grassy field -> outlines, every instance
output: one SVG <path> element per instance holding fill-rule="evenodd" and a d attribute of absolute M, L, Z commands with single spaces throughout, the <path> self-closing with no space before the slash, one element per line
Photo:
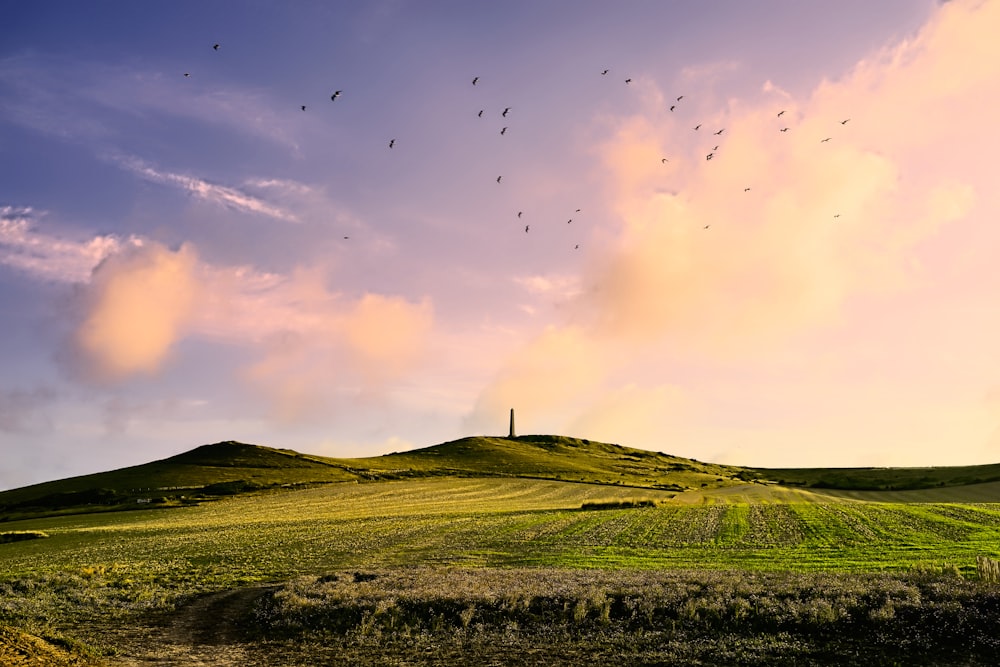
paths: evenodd
<path fill-rule="evenodd" d="M 582 653 L 618 655 L 626 644 L 645 647 L 633 659 L 698 662 L 712 655 L 689 648 L 716 635 L 744 664 L 776 664 L 786 655 L 805 665 L 843 647 L 838 633 L 889 637 L 903 621 L 934 624 L 957 613 L 952 640 L 967 639 L 974 653 L 955 653 L 960 664 L 973 664 L 993 648 L 964 624 L 992 619 L 1000 601 L 988 564 L 1000 558 L 1000 490 L 997 483 L 889 491 L 835 490 L 743 482 L 738 471 L 581 441 L 516 442 L 486 454 L 483 439 L 446 447 L 438 454 L 393 455 L 375 464 L 315 463 L 351 476 L 344 481 L 308 486 L 295 471 L 316 472 L 308 457 L 279 450 L 216 449 L 196 450 L 173 464 L 199 468 L 200 481 L 216 484 L 212 470 L 261 471 L 262 491 L 201 498 L 200 504 L 123 511 L 10 517 L 1 531 L 14 537 L 0 545 L 0 624 L 55 640 L 85 655 L 111 660 L 143 650 L 132 629 L 158 627 L 205 595 L 281 584 L 248 608 L 258 646 L 292 646 L 301 641 L 338 647 L 340 659 L 376 660 L 378 646 L 393 645 L 398 658 L 461 631 L 463 640 L 417 664 L 453 664 L 463 653 L 489 659 L 492 645 L 506 641 L 527 651 L 538 642 L 553 646 L 552 664 L 572 664 Z M 355 622 L 339 630 L 326 619 L 367 576 L 381 583 L 353 603 Z M 489 476 L 473 476 L 470 462 L 480 456 L 508 466 Z M 490 606 L 498 595 L 473 591 L 509 591 L 528 611 Z M 945 640 L 929 631 L 912 639 L 914 648 Z M 555 594 L 539 582 L 554 578 L 566 584 Z M 649 486 L 620 484 L 621 478 L 653 480 Z M 541 466 L 550 458 L 567 459 L 546 473 Z M 292 487 L 269 484 L 278 478 L 294 480 Z M 758 618 L 745 633 L 738 622 Z M 888 650 L 886 665 L 901 657 Z M 969 618 L 954 610 L 966 606 Z"/>

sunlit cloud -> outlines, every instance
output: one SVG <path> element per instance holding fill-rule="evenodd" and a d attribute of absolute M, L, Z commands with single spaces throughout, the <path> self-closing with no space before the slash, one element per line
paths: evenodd
<path fill-rule="evenodd" d="M 173 250 L 149 241 L 109 256 L 94 270 L 90 281 L 78 287 L 73 302 L 75 320 L 66 359 L 75 376 L 92 383 L 119 383 L 137 376 L 161 373 L 182 341 L 188 339 L 220 343 L 244 350 L 249 362 L 233 376 L 270 403 L 275 417 L 292 420 L 320 413 L 349 395 L 381 393 L 417 364 L 434 322 L 430 301 L 414 303 L 398 297 L 369 293 L 353 298 L 328 288 L 325 270 L 301 270 L 288 275 L 261 272 L 249 267 L 218 266 L 202 261 L 191 244 Z"/>
<path fill-rule="evenodd" d="M 554 430 L 585 428 L 632 434 L 637 442 L 665 441 L 691 414 L 706 408 L 695 392 L 671 393 L 703 368 L 759 368 L 763 360 L 832 327 L 850 327 L 854 337 L 866 337 L 865 321 L 846 321 L 858 300 L 881 300 L 886 306 L 928 284 L 922 264 L 938 253 L 954 251 L 953 243 L 935 250 L 929 243 L 972 214 L 1000 210 L 987 180 L 988 160 L 1000 147 L 992 135 L 956 148 L 955 137 L 989 125 L 994 101 L 1000 103 L 1000 46 L 986 35 L 1000 23 L 1000 6 L 995 3 L 949 3 L 913 38 L 879 52 L 840 77 L 818 82 L 810 95 L 799 99 L 768 82 L 756 98 L 730 100 L 698 129 L 663 109 L 659 101 L 671 98 L 644 82 L 644 111 L 614 121 L 600 153 L 606 169 L 607 197 L 619 228 L 595 251 L 581 278 L 582 290 L 563 311 L 570 316 L 515 352 L 480 395 L 468 421 L 478 423 L 507 404 L 532 405 L 555 416 Z M 616 390 L 617 374 L 638 369 L 661 383 Z M 713 98 L 707 83 L 691 79 L 690 98 Z M 852 405 L 850 387 L 838 383 L 835 399 Z M 687 431 L 705 443 L 713 439 L 711 430 Z M 708 69 L 722 76 L 733 68 L 729 64 Z M 795 382 L 774 389 L 796 394 Z M 844 414 L 866 412 L 855 405 Z M 544 289 L 543 280 L 525 284 Z M 651 418 L 660 410 L 671 418 Z M 842 355 L 858 347 L 843 346 Z"/>

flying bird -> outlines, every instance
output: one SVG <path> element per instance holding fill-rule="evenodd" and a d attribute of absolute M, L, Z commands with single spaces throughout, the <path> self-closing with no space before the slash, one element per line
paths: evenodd
<path fill-rule="evenodd" d="M 723 128 L 718 131 L 712 134 L 717 135 L 721 135 L 724 131 L 725 128 Z"/>
<path fill-rule="evenodd" d="M 482 117 L 484 110 L 480 110 L 478 113 L 478 117 Z"/>
<path fill-rule="evenodd" d="M 661 161 L 661 163 L 667 163 L 668 161 L 668 159 L 666 158 L 662 158 Z"/>
<path fill-rule="evenodd" d="M 630 84 L 632 80 L 631 78 L 628 78 L 624 80 L 626 84 Z"/>
<path fill-rule="evenodd" d="M 575 249 L 579 249 L 579 244 L 576 244 L 574 248 Z"/>
<path fill-rule="evenodd" d="M 185 72 L 184 75 L 184 77 L 190 77 L 190 73 Z"/>
<path fill-rule="evenodd" d="M 340 90 L 336 90 L 331 96 L 331 101 L 334 101 L 341 95 L 342 91 Z"/>
<path fill-rule="evenodd" d="M 831 137 L 828 137 L 821 140 L 821 143 L 827 142 L 831 140 Z"/>
<path fill-rule="evenodd" d="M 777 115 L 777 117 L 781 117 L 785 112 L 785 110 L 781 110 Z"/>
<path fill-rule="evenodd" d="M 683 99 L 684 95 L 683 95 L 676 97 L 676 101 L 678 101 L 678 102 Z"/>
<path fill-rule="evenodd" d="M 677 105 L 671 105 L 669 108 L 669 109 L 672 113 L 675 109 L 675 106 Z"/>
<path fill-rule="evenodd" d="M 503 127 L 500 132 L 501 136 L 502 134 L 503 136 L 508 128 L 507 127 Z"/>
<path fill-rule="evenodd" d="M 744 187 L 744 192 L 748 192 L 752 189 L 750 187 L 746 187 L 745 189 Z"/>
<path fill-rule="evenodd" d="M 523 213 L 523 211 L 519 211 L 517 214 L 517 217 L 520 218 L 522 217 Z"/>
<path fill-rule="evenodd" d="M 394 147 L 395 139 L 391 139 L 389 143 L 389 148 L 393 148 Z"/>
<path fill-rule="evenodd" d="M 840 124 L 845 125 L 850 121 L 850 118 L 849 118 L 840 122 Z"/>
<path fill-rule="evenodd" d="M 705 225 L 704 229 L 709 229 L 710 225 Z"/>
<path fill-rule="evenodd" d="M 496 180 L 497 183 L 500 183 L 502 178 L 502 174 L 501 176 L 498 176 Z"/>
<path fill-rule="evenodd" d="M 608 71 L 610 70 L 606 69 L 601 72 L 602 75 L 606 75 L 610 72 Z"/>
<path fill-rule="evenodd" d="M 779 130 L 781 132 L 786 132 L 790 129 L 788 127 L 784 127 Z"/>
<path fill-rule="evenodd" d="M 527 232 L 528 234 L 530 227 L 530 225 L 526 225 L 524 230 L 526 234 Z"/>
<path fill-rule="evenodd" d="M 477 76 L 473 78 L 472 83 L 474 85 L 476 85 L 478 81 L 479 77 Z"/>
<path fill-rule="evenodd" d="M 217 51 L 220 47 L 220 43 L 216 43 L 213 45 L 213 49 Z"/>
<path fill-rule="evenodd" d="M 834 218 L 839 218 L 840 216 L 839 212 L 838 214 L 833 215 Z"/>
<path fill-rule="evenodd" d="M 700 129 L 701 125 L 702 124 L 697 124 L 693 129 L 697 131 L 698 130 Z"/>
<path fill-rule="evenodd" d="M 710 153 L 706 155 L 706 160 L 710 160 L 713 158 L 714 154 L 715 153 Z"/>
<path fill-rule="evenodd" d="M 575 210 L 575 212 L 579 212 L 582 210 L 578 208 L 578 209 Z"/>
<path fill-rule="evenodd" d="M 713 152 L 718 150 L 719 149 L 719 145 L 715 145 L 712 150 Z"/>
<path fill-rule="evenodd" d="M 508 113 L 511 109 L 510 107 L 506 107 L 502 113 L 502 117 L 506 117 Z"/>
<path fill-rule="evenodd" d="M 306 106 L 304 105 L 303 105 L 300 107 L 302 111 L 305 111 L 306 110 Z"/>

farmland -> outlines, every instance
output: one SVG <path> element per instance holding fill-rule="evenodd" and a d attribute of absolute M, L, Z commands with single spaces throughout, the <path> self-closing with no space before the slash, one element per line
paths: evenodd
<path fill-rule="evenodd" d="M 896 491 L 825 490 L 742 482 L 734 474 L 713 486 L 676 483 L 681 490 L 511 476 L 436 475 L 270 488 L 177 507 L 26 517 L 5 522 L 3 531 L 41 536 L 0 545 L 0 622 L 74 646 L 93 659 L 128 664 L 155 649 L 142 642 L 202 597 L 262 589 L 244 611 L 256 636 L 240 641 L 340 646 L 340 655 L 376 661 L 373 651 L 386 642 L 401 654 L 462 630 L 465 644 L 449 646 L 447 663 L 467 649 L 484 660 L 501 637 L 527 651 L 544 631 L 553 633 L 554 661 L 570 664 L 576 651 L 621 653 L 622 646 L 645 635 L 643 659 L 700 660 L 692 645 L 725 628 L 736 661 L 780 662 L 780 655 L 810 656 L 814 630 L 831 651 L 838 631 L 889 633 L 901 619 L 950 618 L 957 605 L 991 620 L 999 596 L 989 581 L 980 581 L 983 564 L 1000 559 L 1000 509 L 994 484 Z M 755 618 L 765 644 L 757 649 L 739 627 L 745 618 Z M 330 615 L 347 607 L 353 621 L 338 630 Z M 911 640 L 917 645 L 949 643 L 941 635 L 924 634 Z M 992 647 L 970 640 L 975 652 L 959 654 L 967 663 Z M 572 460 L 563 469 L 589 467 L 602 476 L 607 471 Z M 952 623 L 972 622 L 960 614 Z"/>

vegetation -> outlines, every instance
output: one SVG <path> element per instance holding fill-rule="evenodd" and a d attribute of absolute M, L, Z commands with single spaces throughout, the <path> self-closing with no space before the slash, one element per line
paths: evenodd
<path fill-rule="evenodd" d="M 333 574 L 296 579 L 265 598 L 255 611 L 253 624 L 260 638 L 269 641 L 272 654 L 293 653 L 308 645 L 310 658 L 322 662 L 406 659 L 429 649 L 442 658 L 468 662 L 468 656 L 518 665 L 511 655 L 520 651 L 524 664 L 614 661 L 629 664 L 895 664 L 991 664 L 1000 649 L 1000 641 L 991 630 L 1000 620 L 997 590 L 955 577 L 914 574 L 901 576 L 683 571 L 471 570 L 418 569 L 402 571 Z"/>
<path fill-rule="evenodd" d="M 517 440 L 476 438 L 374 459 L 334 460 L 235 443 L 207 446 L 154 464 L 104 474 L 94 493 L 79 479 L 1 494 L 9 535 L 49 535 L 48 539 L 9 539 L 0 562 L 0 622 L 7 645 L 38 640 L 83 661 L 90 650 L 113 661 L 149 657 L 180 616 L 209 624 L 238 615 L 254 636 L 213 640 L 251 642 L 240 664 L 392 663 L 465 664 L 574 664 L 585 658 L 623 656 L 624 663 L 824 664 L 836 657 L 839 664 L 987 664 L 998 649 L 988 635 L 1000 607 L 1000 495 L 997 483 L 889 491 L 835 490 L 744 481 L 734 469 L 580 440 L 534 436 Z M 153 486 L 179 480 L 179 469 L 193 474 L 184 490 Z M 45 505 L 52 496 L 84 504 Z M 131 511 L 88 512 L 93 507 Z M 320 477 L 326 469 L 343 481 Z M 104 497 L 118 505 L 96 505 Z"/>
<path fill-rule="evenodd" d="M 0 544 L 27 540 L 47 538 L 49 535 L 41 531 L 33 530 L 22 530 L 20 531 L 14 531 L 0 532 Z"/>

